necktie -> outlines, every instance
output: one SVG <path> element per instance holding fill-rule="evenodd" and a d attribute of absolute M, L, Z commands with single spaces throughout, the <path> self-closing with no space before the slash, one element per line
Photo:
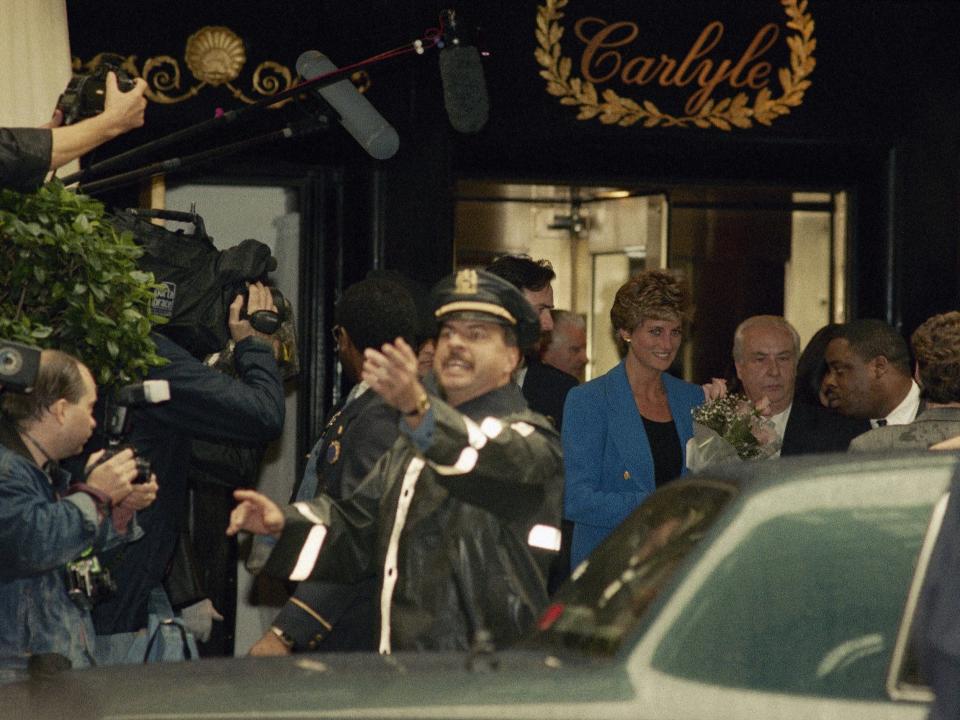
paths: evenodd
<path fill-rule="evenodd" d="M 882 427 L 887 426 L 888 422 L 886 418 L 881 418 L 876 421 L 877 425 L 877 427 Z"/>

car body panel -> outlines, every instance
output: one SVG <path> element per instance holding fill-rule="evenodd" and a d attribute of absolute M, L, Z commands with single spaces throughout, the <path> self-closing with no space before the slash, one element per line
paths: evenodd
<path fill-rule="evenodd" d="M 199 661 L 191 663 L 95 668 L 0 688 L 0 718 L 165 718 L 512 718 L 681 720 L 923 720 L 927 704 L 889 700 L 883 682 L 928 517 L 957 468 L 957 455 L 925 453 L 893 456 L 847 455 L 742 463 L 718 468 L 666 485 L 679 498 L 685 488 L 707 488 L 730 496 L 709 525 L 675 557 L 636 617 L 621 628 L 597 626 L 600 631 L 622 631 L 622 637 L 584 654 L 558 642 L 547 622 L 518 648 L 472 658 L 454 653 L 343 654 Z M 617 577 L 605 587 L 587 587 L 604 563 L 616 569 L 655 528 L 636 534 L 642 507 L 602 544 L 588 562 L 557 595 L 556 613 L 573 612 L 578 598 L 597 596 L 615 599 L 631 586 Z M 656 559 L 672 549 L 668 545 L 647 556 Z M 772 673 L 765 664 L 784 663 Z M 653 497 L 671 498 L 660 489 Z"/>

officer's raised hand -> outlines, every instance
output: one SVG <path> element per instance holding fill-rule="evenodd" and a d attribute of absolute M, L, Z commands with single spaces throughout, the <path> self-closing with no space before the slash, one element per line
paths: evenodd
<path fill-rule="evenodd" d="M 416 428 L 429 406 L 426 391 L 419 380 L 417 355 L 403 338 L 397 338 L 394 343 L 383 344 L 380 351 L 368 347 L 364 352 L 364 361 L 361 378 L 391 406 L 399 410 L 410 424 Z"/>

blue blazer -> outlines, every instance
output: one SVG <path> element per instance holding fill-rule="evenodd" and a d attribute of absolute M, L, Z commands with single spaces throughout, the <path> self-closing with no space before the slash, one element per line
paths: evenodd
<path fill-rule="evenodd" d="M 562 437 L 565 471 L 565 517 L 574 523 L 571 554 L 571 568 L 575 567 L 655 489 L 653 460 L 648 440 L 627 379 L 623 361 L 606 374 L 569 391 L 565 405 Z M 704 392 L 701 386 L 689 383 L 664 373 L 662 378 L 671 412 L 678 433 L 683 459 L 683 472 L 686 472 L 686 443 L 693 435 L 692 409 L 704 403 Z"/>

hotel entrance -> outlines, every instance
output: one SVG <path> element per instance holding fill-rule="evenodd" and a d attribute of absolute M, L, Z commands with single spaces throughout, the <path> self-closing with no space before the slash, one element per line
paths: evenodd
<path fill-rule="evenodd" d="M 731 339 L 738 322 L 753 314 L 783 314 L 797 329 L 804 344 L 825 323 L 844 321 L 846 308 L 847 196 L 845 192 L 797 190 L 761 187 L 682 186 L 663 188 L 549 185 L 462 181 L 457 186 L 455 221 L 455 260 L 458 267 L 481 267 L 503 253 L 523 253 L 550 260 L 558 276 L 554 284 L 556 307 L 580 313 L 587 321 L 589 356 L 587 379 L 603 374 L 619 361 L 608 314 L 616 291 L 633 274 L 647 268 L 670 268 L 686 277 L 692 288 L 696 312 L 676 372 L 695 383 L 732 372 Z"/>

